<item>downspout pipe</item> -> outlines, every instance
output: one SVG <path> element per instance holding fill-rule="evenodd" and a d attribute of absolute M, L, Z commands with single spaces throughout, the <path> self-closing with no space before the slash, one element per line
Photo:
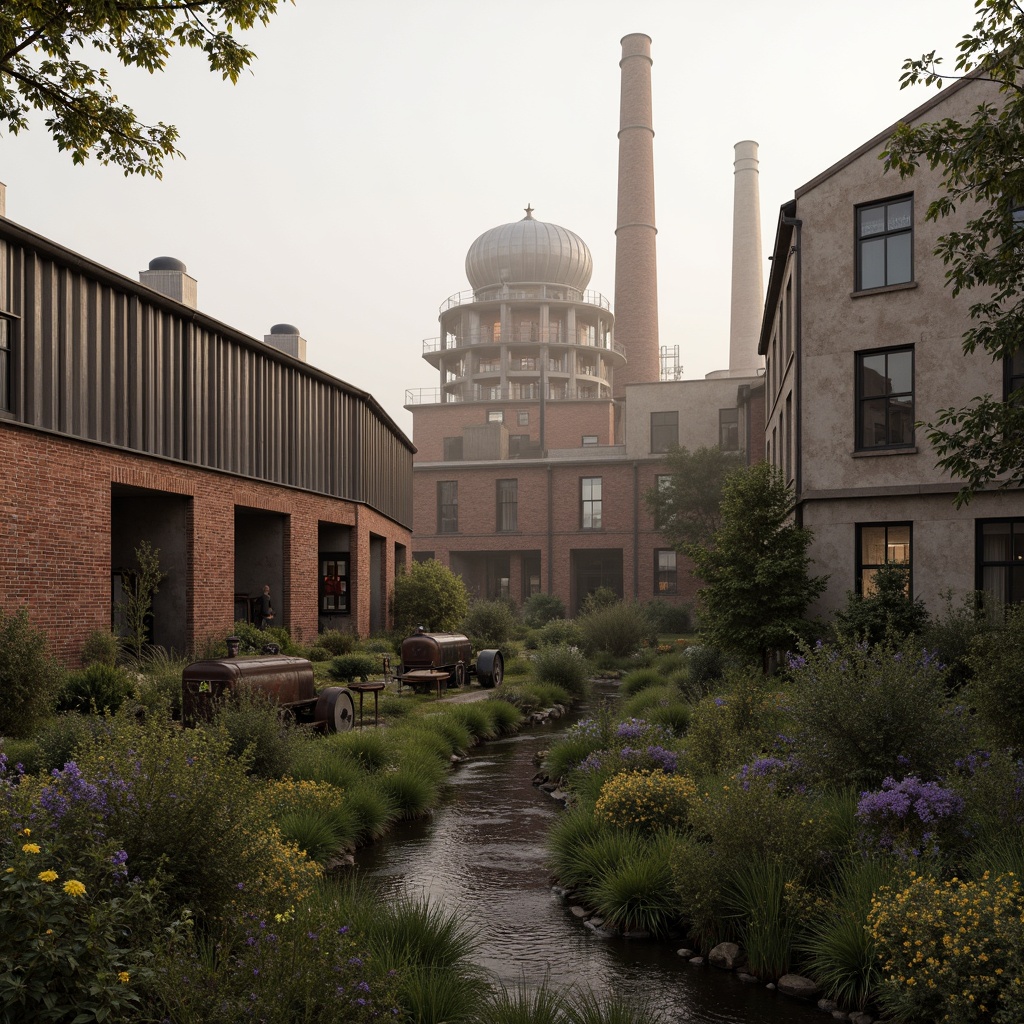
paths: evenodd
<path fill-rule="evenodd" d="M 803 422 L 802 383 L 803 379 L 802 366 L 802 220 L 798 218 L 782 217 L 782 223 L 795 228 L 795 271 L 794 276 L 796 281 L 794 354 L 795 362 L 795 408 L 797 413 L 795 436 L 795 463 L 794 486 L 796 499 L 795 516 L 797 525 L 803 526 L 801 495 L 802 491 L 802 432 Z"/>

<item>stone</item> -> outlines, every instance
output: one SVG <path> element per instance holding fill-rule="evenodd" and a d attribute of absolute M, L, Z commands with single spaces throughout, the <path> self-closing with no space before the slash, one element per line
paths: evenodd
<path fill-rule="evenodd" d="M 703 966 L 705 961 L 703 957 L 699 956 L 696 956 L 689 959 L 689 963 L 694 966 Z"/>
<path fill-rule="evenodd" d="M 845 1011 L 838 1009 L 831 1011 L 831 1015 L 833 1019 L 843 1021 L 849 1021 L 849 1015 Z"/>
<path fill-rule="evenodd" d="M 570 912 L 576 917 L 582 919 L 588 917 L 588 912 L 584 908 L 576 905 L 570 907 Z"/>
<path fill-rule="evenodd" d="M 643 940 L 650 939 L 651 935 L 649 931 L 641 929 L 637 929 L 635 930 L 625 931 L 622 936 L 627 939 L 639 939 Z"/>
<path fill-rule="evenodd" d="M 691 949 L 687 948 L 681 948 L 677 950 L 677 956 L 687 959 L 694 957 L 695 951 Z"/>
<path fill-rule="evenodd" d="M 759 979 L 757 977 L 745 972 L 738 972 L 737 976 L 742 983 L 747 984 L 755 984 L 759 983 Z"/>
<path fill-rule="evenodd" d="M 745 961 L 740 948 L 736 943 L 724 942 L 715 946 L 707 956 L 710 964 L 721 969 L 732 970 Z"/>
<path fill-rule="evenodd" d="M 817 985 L 806 977 L 794 974 L 785 974 L 778 980 L 778 990 L 783 993 L 792 997 L 807 1000 L 814 1000 L 818 995 L 820 991 Z"/>
<path fill-rule="evenodd" d="M 874 1024 L 874 1019 L 870 1014 L 863 1012 L 854 1012 L 849 1015 L 849 1021 L 853 1024 Z"/>
<path fill-rule="evenodd" d="M 834 1010 L 839 1008 L 838 1004 L 835 1000 L 824 998 L 818 1000 L 817 1005 L 818 1009 L 830 1013 Z"/>

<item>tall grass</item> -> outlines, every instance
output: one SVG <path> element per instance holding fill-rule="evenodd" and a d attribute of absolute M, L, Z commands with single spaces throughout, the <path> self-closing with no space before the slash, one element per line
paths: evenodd
<path fill-rule="evenodd" d="M 345 798 L 353 813 L 357 824 L 356 844 L 378 839 L 385 835 L 389 828 L 400 817 L 400 812 L 392 796 L 379 786 L 375 777 L 363 777 L 345 789 Z"/>
<path fill-rule="evenodd" d="M 350 759 L 369 772 L 379 771 L 388 765 L 393 757 L 389 743 L 381 731 L 359 729 L 327 736 L 322 741 L 333 755 Z"/>
<path fill-rule="evenodd" d="M 475 740 L 484 741 L 496 738 L 498 734 L 494 726 L 493 721 L 483 702 L 454 703 L 447 712 L 454 720 L 463 724 Z"/>
<path fill-rule="evenodd" d="M 488 999 L 484 1014 L 479 1019 L 479 1024 L 565 1024 L 565 998 L 546 983 L 537 988 L 531 988 L 523 981 L 511 990 L 502 985 L 497 988 Z"/>
<path fill-rule="evenodd" d="M 598 995 L 589 991 L 578 991 L 570 995 L 566 1009 L 565 1024 L 660 1024 L 664 1019 L 663 1012 L 655 1009 L 649 999 L 641 996 L 612 993 L 608 995 Z"/>
<path fill-rule="evenodd" d="M 796 919 L 787 906 L 785 898 L 786 886 L 792 879 L 792 869 L 776 860 L 755 859 L 741 866 L 725 886 L 726 909 L 737 919 L 740 938 L 747 955 L 751 973 L 761 978 L 776 980 L 789 970 Z"/>
<path fill-rule="evenodd" d="M 643 844 L 628 857 L 611 866 L 589 889 L 596 908 L 605 918 L 608 924 L 625 931 L 645 931 L 657 936 L 665 935 L 678 920 L 678 907 L 672 893 L 672 875 L 671 858 L 673 839 L 663 835 Z M 595 844 L 594 849 L 600 849 L 600 844 Z"/>
<path fill-rule="evenodd" d="M 624 697 L 631 697 L 650 687 L 662 686 L 666 680 L 659 667 L 646 667 L 633 670 L 624 676 L 620 684 L 620 694 Z"/>
<path fill-rule="evenodd" d="M 485 706 L 492 719 L 492 723 L 499 735 L 511 735 L 517 732 L 521 727 L 525 717 L 521 710 L 499 696 L 489 697 L 485 702 Z"/>

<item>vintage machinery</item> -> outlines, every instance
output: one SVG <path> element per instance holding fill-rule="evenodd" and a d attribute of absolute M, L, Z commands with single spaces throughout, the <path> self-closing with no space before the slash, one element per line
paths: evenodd
<path fill-rule="evenodd" d="M 491 688 L 500 685 L 503 677 L 503 656 L 499 650 L 487 650 L 479 653 L 476 662 L 472 662 L 472 645 L 466 635 L 451 633 L 428 633 L 421 628 L 402 642 L 400 678 L 418 690 L 423 689 L 429 690 L 432 685 L 432 677 L 426 673 L 448 672 L 448 686 L 464 686 L 469 674 L 474 674 L 481 686 Z"/>

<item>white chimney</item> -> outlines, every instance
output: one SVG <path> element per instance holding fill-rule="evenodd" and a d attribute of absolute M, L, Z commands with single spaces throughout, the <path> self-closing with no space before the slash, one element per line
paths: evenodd
<path fill-rule="evenodd" d="M 735 144 L 735 158 L 731 310 L 729 376 L 753 376 L 763 363 L 757 352 L 764 298 L 759 196 L 758 143 L 748 140 Z"/>
<path fill-rule="evenodd" d="M 152 289 L 193 309 L 197 309 L 197 281 L 187 274 L 185 264 L 175 258 L 164 256 L 151 260 L 148 269 L 140 272 L 139 277 L 141 283 Z"/>

